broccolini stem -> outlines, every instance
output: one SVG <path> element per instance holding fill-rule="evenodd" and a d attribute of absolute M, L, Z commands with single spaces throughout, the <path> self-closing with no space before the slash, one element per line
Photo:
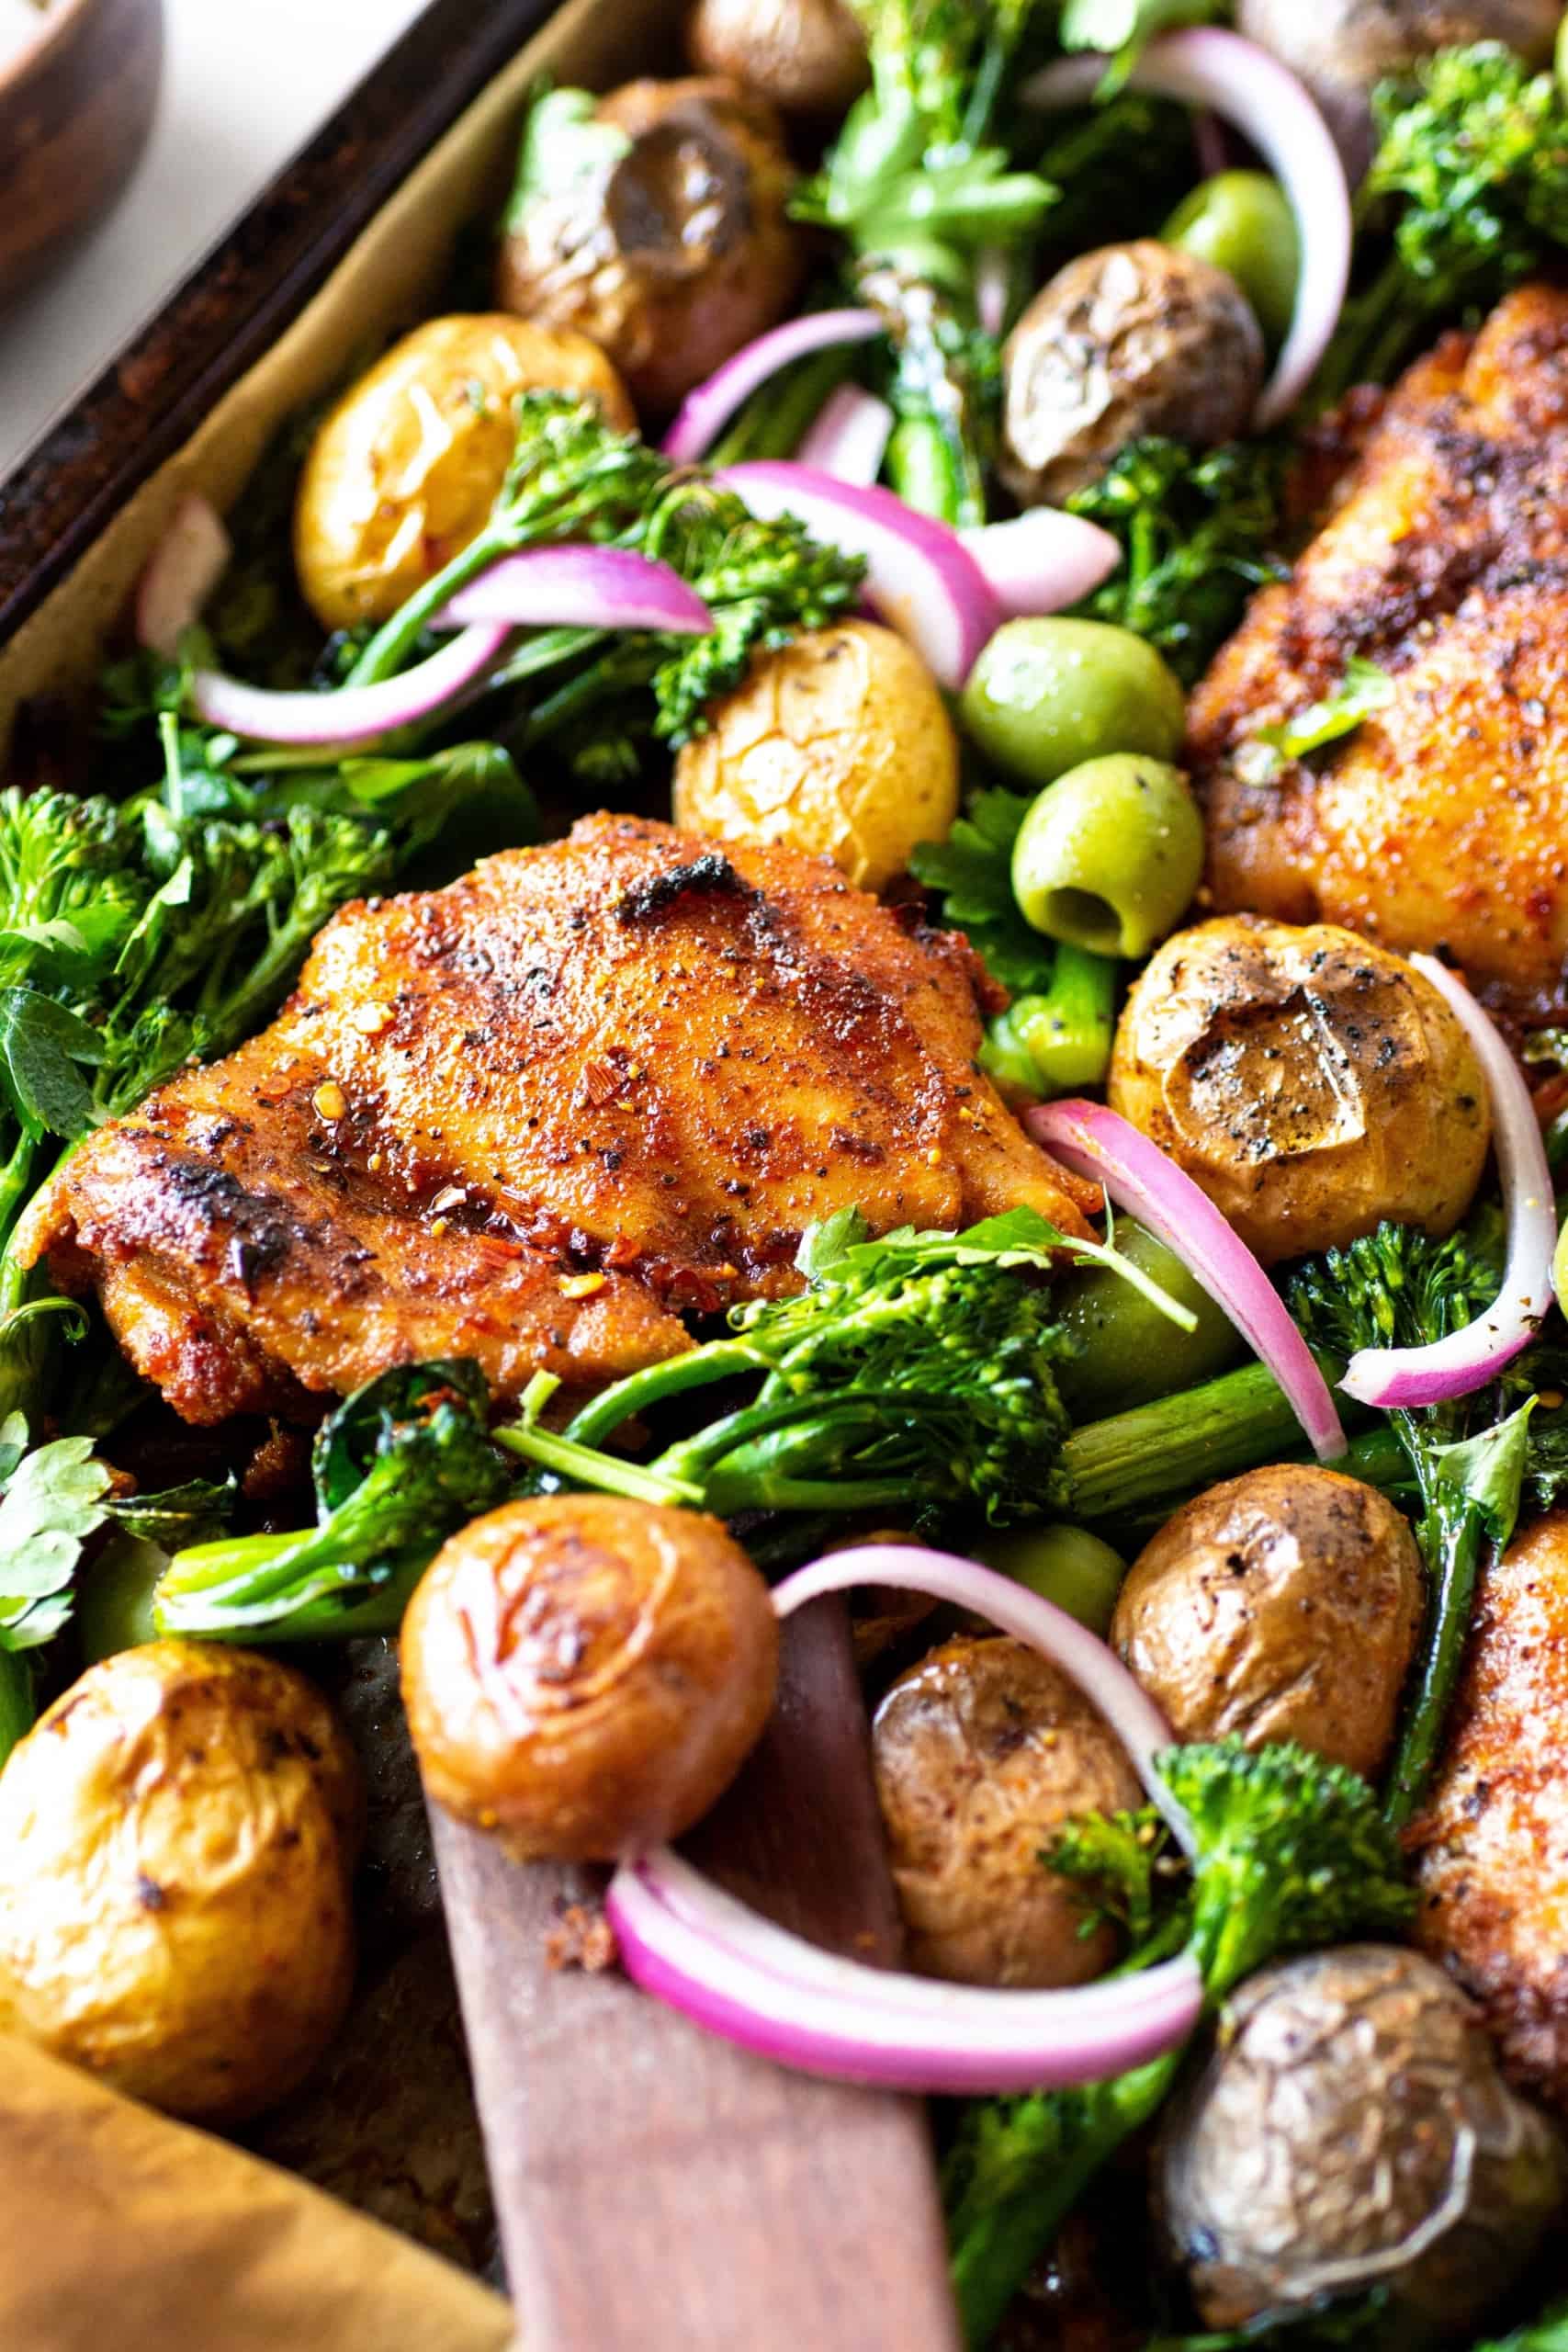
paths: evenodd
<path fill-rule="evenodd" d="M 1405 1714 L 1384 1795 L 1383 1817 L 1395 1831 L 1405 1827 L 1417 1812 L 1435 1766 L 1461 1668 L 1472 1619 L 1474 1591 L 1483 1559 L 1490 1549 L 1479 1508 L 1470 1498 L 1433 1491 L 1428 1484 L 1426 1511 L 1416 1532 L 1427 1569 L 1427 1635 L 1423 1643 L 1418 1681 Z"/>
<path fill-rule="evenodd" d="M 1201 1385 L 1082 1427 L 1066 1441 L 1059 1459 L 1072 1484 L 1074 1515 L 1089 1521 L 1137 1511 L 1141 1507 L 1179 1498 L 1193 1488 L 1295 1453 L 1302 1442 L 1299 1420 L 1272 1374 L 1261 1363 L 1253 1363 Z"/>
<path fill-rule="evenodd" d="M 582 1486 L 650 1504 L 700 1506 L 704 1500 L 702 1490 L 691 1482 L 664 1475 L 657 1466 L 647 1467 L 603 1453 L 529 1422 L 501 1427 L 491 1432 L 495 1442 L 547 1471 Z"/>
<path fill-rule="evenodd" d="M 715 469 L 742 462 L 791 458 L 831 393 L 850 379 L 860 354 L 852 346 L 840 346 L 810 356 L 752 395 L 704 462 Z"/>
<path fill-rule="evenodd" d="M 281 1643 L 336 1640 L 397 1632 L 414 1589 L 437 1548 L 436 1543 L 393 1577 L 359 1597 L 325 1590 L 305 1600 L 291 1599 L 287 1584 L 278 1593 L 256 1592 L 249 1581 L 249 1569 L 265 1570 L 276 1553 L 298 1546 L 298 1536 L 262 1536 L 191 1549 L 180 1555 L 182 1589 L 171 1589 L 168 1571 L 154 1592 L 153 1623 L 161 1634 L 214 1641 Z M 183 1589 L 184 1566 L 198 1550 L 230 1555 L 233 1574 L 221 1590 Z"/>
<path fill-rule="evenodd" d="M 612 1385 L 576 1414 L 564 1433 L 566 1438 L 583 1446 L 599 1446 L 627 1420 L 672 1397 L 730 1377 L 767 1371 L 768 1364 L 747 1341 L 738 1339 L 731 1341 L 717 1341 L 645 1368 Z"/>
<path fill-rule="evenodd" d="M 0 1765 L 32 1727 L 38 1716 L 31 1665 L 26 1656 L 0 1647 Z"/>
<path fill-rule="evenodd" d="M 990 1074 L 1028 1092 L 1051 1097 L 1101 1084 L 1109 1066 L 1113 1035 L 1117 970 L 1114 960 L 1062 942 L 1057 947 L 1048 989 L 1021 996 L 989 1025 L 981 1060 Z"/>

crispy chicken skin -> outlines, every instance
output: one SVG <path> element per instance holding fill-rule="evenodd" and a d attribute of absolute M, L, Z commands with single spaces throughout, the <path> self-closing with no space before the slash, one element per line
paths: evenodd
<path fill-rule="evenodd" d="M 581 821 L 566 840 L 491 858 L 446 889 L 345 908 L 319 936 L 293 998 L 270 1029 L 217 1065 L 189 1072 L 85 1143 L 31 1215 L 17 1246 L 73 1292 L 96 1290 L 124 1351 L 189 1420 L 306 1408 L 306 1393 L 344 1392 L 393 1363 L 440 1354 L 474 1357 L 501 1393 L 515 1396 L 536 1368 L 587 1387 L 688 1345 L 680 1315 L 795 1286 L 792 1260 L 804 1227 L 853 1203 L 879 1231 L 903 1223 L 945 1227 L 1024 1203 L 1080 1235 L 1088 1193 L 1029 1143 L 974 1061 L 980 1041 L 976 968 L 961 941 L 916 931 L 817 860 L 787 850 L 705 843 L 657 823 L 603 816 Z"/>
<path fill-rule="evenodd" d="M 1568 943 L 1568 290 L 1532 284 L 1508 296 L 1473 341 L 1451 334 L 1404 376 L 1338 491 L 1334 511 L 1287 581 L 1265 589 L 1195 695 L 1190 716 L 1190 758 L 1210 817 L 1210 888 L 1213 907 L 1342 924 L 1400 951 L 1446 949 L 1499 1008 L 1523 1023 L 1563 1017 Z M 1395 681 L 1393 701 L 1341 744 L 1266 783 L 1247 782 L 1247 744 L 1260 726 L 1296 715 L 1336 687 L 1353 654 L 1379 663 Z"/>
<path fill-rule="evenodd" d="M 1420 1903 L 1416 1938 L 1481 2001 L 1511 2074 L 1568 2113 L 1568 1771 L 1564 1771 L 1564 1725 L 1568 1724 L 1568 1511 L 1538 1521 L 1483 1575 L 1465 1674 L 1448 1748 L 1427 1813 L 1415 1829 Z"/>

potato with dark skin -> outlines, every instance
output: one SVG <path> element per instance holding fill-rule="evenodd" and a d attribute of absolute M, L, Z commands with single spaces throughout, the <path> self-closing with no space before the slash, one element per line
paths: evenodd
<path fill-rule="evenodd" d="M 1538 65 L 1548 60 L 1562 13 L 1561 0 L 1238 0 L 1237 28 L 1271 51 L 1305 81 L 1324 112 L 1353 180 L 1360 177 L 1371 157 L 1372 143 L 1371 94 L 1383 78 L 1399 76 L 1440 48 L 1488 40 L 1502 41 Z"/>
<path fill-rule="evenodd" d="M 1100 1713 L 1060 1669 L 1021 1642 L 989 1636 L 948 1641 L 894 1681 L 877 1711 L 873 1728 L 874 1766 L 911 1967 L 934 1976 L 978 1984 L 1045 1987 L 1082 1984 L 1103 1973 L 1116 1956 L 1115 1932 L 1104 1924 L 1085 1934 L 1094 1895 L 1042 1866 L 1040 1855 L 1074 1815 L 1135 1808 L 1143 1800 L 1140 1783 L 1122 1745 Z"/>
<path fill-rule="evenodd" d="M 1348 1243 L 1388 1218 L 1446 1236 L 1465 1214 L 1481 1177 L 1492 1134 L 1488 1093 L 1475 1054 L 1456 1015 L 1435 987 L 1402 957 L 1328 924 L 1296 927 L 1243 914 L 1203 923 L 1168 939 L 1134 983 L 1116 1033 L 1107 1100 L 1192 1177 L 1265 1264 Z"/>
<path fill-rule="evenodd" d="M 819 117 L 842 114 L 869 79 L 864 34 L 847 0 L 695 0 L 686 22 L 685 41 L 691 62 L 698 74 L 727 76 L 788 112 Z"/>
<path fill-rule="evenodd" d="M 621 151 L 557 190 L 543 190 L 525 205 L 502 245 L 496 285 L 499 305 L 541 325 L 576 330 L 595 341 L 618 368 L 639 409 L 661 417 L 733 354 L 784 316 L 804 271 L 804 246 L 785 209 L 795 177 L 772 107 L 725 77 L 631 82 L 599 101 L 594 121 L 623 134 Z"/>
<path fill-rule="evenodd" d="M 505 476 L 515 442 L 514 401 L 519 393 L 537 389 L 584 394 L 596 401 L 607 424 L 619 432 L 635 430 L 637 418 L 625 387 L 603 353 L 582 334 L 496 313 L 430 320 L 400 341 L 345 393 L 318 429 L 301 476 L 293 526 L 296 562 L 302 591 L 323 628 L 333 629 L 384 619 L 468 543 L 486 520 Z"/>
<path fill-rule="evenodd" d="M 605 1860 L 681 1835 L 716 1803 L 761 1732 L 772 1706 L 777 1668 L 777 1628 L 767 1585 L 719 1521 L 694 1513 L 600 1495 L 567 1495 L 513 1502 L 471 1523 L 445 1544 L 413 1597 L 401 1631 L 402 1684 L 409 1722 L 427 1792 L 457 1816 L 495 1834 L 517 1860 Z"/>
<path fill-rule="evenodd" d="M 1185 1743 L 1241 1736 L 1251 1747 L 1289 1740 L 1371 1779 L 1388 1756 L 1422 1612 L 1422 1569 L 1410 1527 L 1391 1501 L 1359 1481 L 1314 1465 L 1284 1464 L 1258 1469 L 1213 1487 L 1178 1511 L 1134 1561 L 1119 1597 L 1110 1633 L 1112 1645 Z"/>
<path fill-rule="evenodd" d="M 298 1672 L 243 1649 L 162 1641 L 119 1653 L 90 1668 L 12 1752 L 0 1777 L 0 2023 L 126 2093 L 175 2114 L 215 2124 L 236 2124 L 284 2098 L 303 2081 L 343 2020 L 355 1973 L 350 1884 L 364 1805 L 358 1771 L 345 1738 L 321 1693 Z"/>
<path fill-rule="evenodd" d="M 1394 2343 L 1472 2334 L 1495 2302 L 1524 2271 L 1559 2214 L 1568 2178 L 1563 2145 L 1545 2118 L 1505 2087 L 1478 2015 L 1461 1992 L 1417 1953 L 1364 1943 L 1300 1958 L 1255 1974 L 1228 2005 L 1219 2050 L 1166 2117 L 1156 2165 L 1157 2195 L 1168 2253 L 1184 2267 L 1201 2321 L 1213 2330 L 1239 2328 L 1263 2312 L 1385 2290 Z"/>
<path fill-rule="evenodd" d="M 1000 472 L 1021 504 L 1057 503 L 1098 479 L 1132 440 L 1156 434 L 1206 448 L 1244 431 L 1262 387 L 1266 351 L 1258 321 L 1235 280 L 1200 257 L 1146 238 L 1094 251 L 1069 263 L 1038 293 L 1014 328 L 1004 351 L 1005 406 Z"/>
<path fill-rule="evenodd" d="M 786 647 L 759 655 L 742 684 L 709 711 L 707 729 L 682 747 L 676 764 L 673 811 L 682 831 L 761 845 L 780 843 L 830 858 L 857 888 L 878 891 L 903 870 L 919 842 L 945 839 L 959 810 L 959 755 L 956 737 L 940 691 L 916 653 L 893 631 L 857 619 L 798 636 Z"/>

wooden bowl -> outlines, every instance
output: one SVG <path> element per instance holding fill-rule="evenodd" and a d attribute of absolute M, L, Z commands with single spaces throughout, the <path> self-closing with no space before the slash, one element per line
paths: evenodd
<path fill-rule="evenodd" d="M 0 71 L 0 304 L 44 274 L 74 238 L 99 220 L 116 199 L 143 149 L 152 123 L 164 55 L 163 0 L 54 0 L 43 17 L 39 40 Z"/>

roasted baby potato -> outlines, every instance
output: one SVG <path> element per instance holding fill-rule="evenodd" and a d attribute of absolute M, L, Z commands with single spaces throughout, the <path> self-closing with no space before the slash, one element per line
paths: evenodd
<path fill-rule="evenodd" d="M 598 344 L 619 369 L 640 410 L 665 415 L 701 380 L 784 314 L 803 274 L 803 246 L 785 211 L 794 176 L 773 107 L 724 77 L 630 83 L 599 101 L 592 120 L 623 137 L 609 143 L 597 167 L 538 188 L 518 205 L 498 264 L 497 298 L 502 307 L 545 325 L 579 330 Z"/>
<path fill-rule="evenodd" d="M 329 630 L 386 618 L 471 539 L 485 521 L 504 478 L 515 440 L 514 397 L 528 390 L 556 390 L 592 396 L 612 427 L 631 431 L 637 421 L 628 395 L 610 361 L 582 334 L 497 313 L 434 319 L 407 335 L 348 390 L 318 430 L 300 479 L 293 526 L 296 564 L 303 594 Z"/>
<path fill-rule="evenodd" d="M 1011 1638 L 987 1636 L 945 1642 L 892 1684 L 876 1713 L 873 1733 L 874 1768 L 912 1967 L 934 1976 L 981 1984 L 1045 1987 L 1082 1983 L 1102 1973 L 1115 1956 L 1115 1932 L 1104 1924 L 1084 1932 L 1095 1906 L 1093 1893 L 1042 1866 L 1041 1854 L 1057 1829 L 1077 1814 L 1133 1808 L 1143 1802 L 1139 1781 L 1118 1736 L 1072 1681 L 1041 1655 Z"/>
<path fill-rule="evenodd" d="M 940 692 L 917 655 L 899 636 L 868 622 L 854 620 L 804 634 L 781 650 L 759 655 L 744 683 L 713 709 L 707 731 L 688 742 L 679 754 L 674 783 L 674 820 L 682 831 L 717 839 L 788 846 L 829 857 L 857 887 L 879 890 L 902 870 L 918 842 L 944 838 L 958 812 L 959 761 L 956 739 Z"/>
<path fill-rule="evenodd" d="M 1487 40 L 1501 41 L 1538 64 L 1549 59 L 1562 14 L 1561 0 L 1238 0 L 1238 30 L 1271 51 L 1305 80 L 1324 112 L 1353 180 L 1363 174 L 1372 150 L 1371 94 L 1383 78 L 1401 76 L 1420 60 L 1445 47 Z"/>
<path fill-rule="evenodd" d="M 777 1666 L 777 1627 L 766 1584 L 717 1520 L 597 1494 L 520 1500 L 478 1520 L 446 1542 L 417 1590 L 402 1627 L 402 1680 L 409 1722 L 427 1791 L 456 1815 L 496 1834 L 518 1860 L 606 1860 L 685 1831 L 716 1801 L 761 1733 L 772 1706 Z"/>
<path fill-rule="evenodd" d="M 694 67 L 700 74 L 727 76 L 788 112 L 836 116 L 843 112 L 868 80 L 866 44 L 861 26 L 846 0 L 695 0 L 686 21 L 686 49 Z"/>
<path fill-rule="evenodd" d="M 1314 1465 L 1287 1464 L 1256 1470 L 1215 1487 L 1179 1510 L 1138 1555 L 1122 1589 L 1111 1623 L 1111 1644 L 1184 1741 L 1211 1741 L 1238 1733 L 1251 1747 L 1289 1740 L 1371 1779 L 1387 1758 L 1423 1609 L 1422 1571 L 1410 1526 L 1391 1501 L 1359 1481 Z"/>
<path fill-rule="evenodd" d="M 165 1640 L 124 1651 L 92 1667 L 13 1751 L 0 1775 L 0 2023 L 154 2107 L 212 2123 L 234 2124 L 281 2100 L 306 2077 L 344 2018 L 355 1971 L 350 1888 L 363 1801 L 352 1751 L 323 1698 L 299 1673 L 247 1651 Z"/>
<path fill-rule="evenodd" d="M 1000 471 L 1022 504 L 1058 503 L 1100 477 L 1130 441 L 1156 434 L 1203 447 L 1229 439 L 1246 427 L 1264 380 L 1265 348 L 1258 322 L 1235 280 L 1198 256 L 1146 238 L 1091 252 L 1068 264 L 1036 296 L 1014 328 L 1004 353 L 1006 392 Z"/>
<path fill-rule="evenodd" d="M 1520 2276 L 1559 2214 L 1568 2177 L 1562 2142 L 1543 2117 L 1506 2089 L 1479 2018 L 1462 1993 L 1427 1960 L 1394 1947 L 1362 1943 L 1299 1958 L 1254 1975 L 1227 2006 L 1224 2036 L 1207 2067 L 1167 2116 L 1156 2176 L 1168 2253 L 1184 2267 L 1204 2326 L 1233 2330 L 1263 2314 L 1382 2289 L 1389 2298 L 1390 2341 L 1407 2345 L 1472 2334 L 1491 2305 Z"/>
<path fill-rule="evenodd" d="M 1292 926 L 1247 915 L 1203 922 L 1166 941 L 1136 981 L 1118 1026 L 1107 1099 L 1192 1176 L 1265 1263 L 1348 1243 L 1387 1219 L 1417 1224 L 1440 1236 L 1455 1227 L 1476 1191 L 1490 1141 L 1490 1109 L 1483 1077 L 1461 1024 L 1438 990 L 1404 960 L 1332 925 Z"/>

